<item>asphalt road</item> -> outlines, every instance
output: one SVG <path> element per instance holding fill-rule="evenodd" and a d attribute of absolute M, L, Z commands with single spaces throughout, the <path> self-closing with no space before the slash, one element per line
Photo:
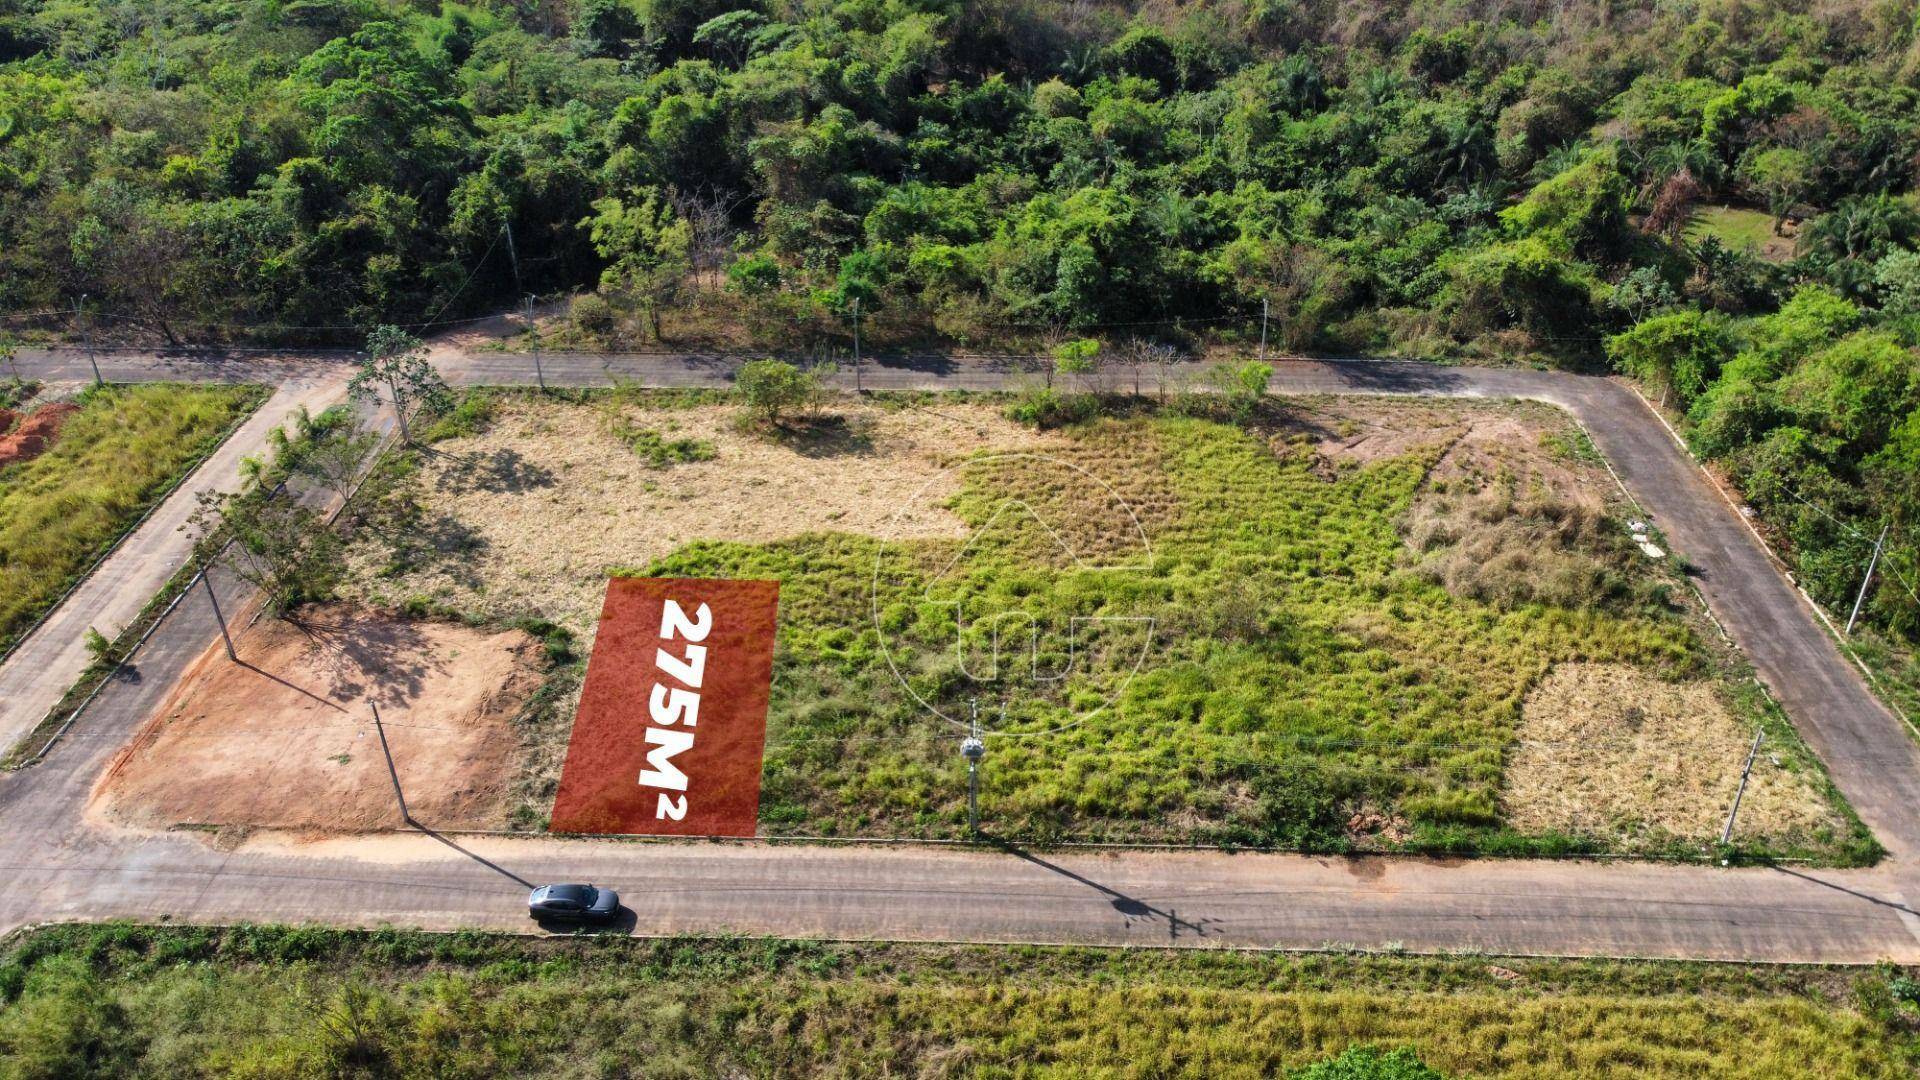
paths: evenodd
<path fill-rule="evenodd" d="M 1920 921 L 1905 899 L 1920 892 L 1911 859 L 1920 831 L 1911 798 L 1920 755 L 1902 724 L 1873 698 L 1755 538 L 1636 395 L 1610 381 L 1551 373 L 1337 360 L 1278 364 L 1273 391 L 1538 398 L 1575 414 L 1676 550 L 1695 564 L 1708 602 L 1831 769 L 1835 782 L 1893 855 L 1868 871 L 1807 871 L 1611 862 L 1332 858 L 1220 853 L 1030 853 L 909 846 L 828 846 L 762 842 L 673 844 L 401 835 L 300 845 L 259 837 L 224 850 L 199 835 L 124 833 L 85 822 L 81 811 L 97 775 L 215 633 L 205 605 L 182 604 L 132 677 L 115 684 L 39 767 L 0 778 L 0 928 L 31 921 L 122 917 L 209 921 L 261 919 L 367 925 L 524 927 L 521 882 L 577 877 L 619 887 L 629 901 L 634 932 L 722 931 L 839 937 L 1239 947 L 1353 947 L 1841 962 L 1920 961 Z M 658 385 L 722 385 L 732 364 L 713 357 L 589 357 L 543 357 L 550 385 L 602 385 L 616 375 Z M 858 378 L 868 388 L 989 388 L 1031 378 L 1003 362 L 950 364 L 929 358 L 865 368 Z M 112 378 L 266 379 L 281 362 L 250 357 L 113 359 Z M 451 382 L 532 382 L 527 357 L 438 354 Z M 52 376 L 73 359 L 26 356 L 29 370 Z M 321 357 L 285 366 L 338 365 Z"/>

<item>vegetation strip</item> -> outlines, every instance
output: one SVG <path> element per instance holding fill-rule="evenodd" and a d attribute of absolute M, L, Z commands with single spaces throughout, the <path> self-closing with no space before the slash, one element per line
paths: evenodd
<path fill-rule="evenodd" d="M 229 398 L 225 406 L 234 414 L 221 430 L 194 438 L 192 456 L 171 465 L 170 479 L 162 490 L 136 500 L 143 508 L 135 518 L 111 536 L 91 546 L 99 553 L 83 568 L 68 574 L 64 590 L 39 602 L 32 622 L 23 629 L 10 629 L 5 650 L 0 652 L 1 663 L 115 552 L 121 543 L 144 523 L 271 396 L 270 388 L 246 384 L 217 385 L 132 383 L 136 394 L 160 396 L 174 392 Z M 9 487 L 21 485 L 19 493 L 12 493 L 15 500 L 31 500 L 40 493 L 26 490 L 28 485 L 54 484 L 56 500 L 70 497 L 54 482 L 59 478 L 43 476 L 47 469 L 34 467 L 62 454 L 62 442 L 88 437 L 89 431 L 75 431 L 83 419 L 91 419 L 84 407 L 52 450 L 10 472 L 1 482 Z M 167 447 L 149 447 L 138 450 L 127 448 L 121 455 L 130 460 L 168 464 Z M 25 612 L 15 599 L 9 625 L 16 624 Z M 98 391 L 92 391 L 82 401 L 88 407 L 100 400 Z M 8 552 L 25 565 L 29 556 L 24 551 Z M 33 589 L 30 582 L 21 588 L 22 595 L 31 596 Z M 0 502 L 0 512 L 20 509 Z M 31 559 L 36 564 L 45 562 L 43 555 Z M 30 502 L 22 512 L 33 513 Z"/>
<path fill-rule="evenodd" d="M 1367 1046 L 1406 1052 L 1447 1076 L 1654 1074 L 1766 1077 L 1793 1074 L 1811 1060 L 1836 1075 L 1903 1077 L 1916 1048 L 1918 983 L 1903 969 L 1328 953 L 1269 953 L 821 942 L 746 938 L 553 938 L 245 926 L 217 928 L 105 925 L 52 926 L 13 935 L 0 950 L 0 1059 L 29 1075 L 246 1075 L 535 1076 L 598 1060 L 651 1061 L 648 1075 L 924 1074 L 939 1069 L 1134 1076 L 1127 1062 L 1166 1076 L 1273 1076 Z"/>

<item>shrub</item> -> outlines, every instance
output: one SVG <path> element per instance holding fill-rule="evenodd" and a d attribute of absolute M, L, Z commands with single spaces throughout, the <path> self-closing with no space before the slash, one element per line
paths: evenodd
<path fill-rule="evenodd" d="M 617 326 L 617 318 L 613 306 L 606 298 L 597 293 L 589 293 L 574 297 L 570 309 L 571 320 L 579 331 L 601 342 L 609 341 Z"/>
<path fill-rule="evenodd" d="M 765 425 L 780 426 L 792 413 L 814 409 L 822 399 L 823 387 L 818 375 L 783 361 L 766 359 L 749 362 L 743 366 L 735 381 L 735 389 L 751 416 Z"/>

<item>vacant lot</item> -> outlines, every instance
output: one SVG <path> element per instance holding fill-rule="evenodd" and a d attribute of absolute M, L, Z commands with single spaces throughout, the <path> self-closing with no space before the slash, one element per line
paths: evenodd
<path fill-rule="evenodd" d="M 438 444 L 401 488 L 410 526 L 361 531 L 352 593 L 375 603 L 451 608 L 497 621 L 534 614 L 588 631 L 609 572 L 781 579 L 781 627 L 762 806 L 764 832 L 949 837 L 965 830 L 965 772 L 953 723 L 980 708 L 991 731 L 980 800 L 990 829 L 1031 839 L 1159 840 L 1435 850 L 1706 852 L 1736 782 L 1757 706 L 1733 691 L 1739 664 L 1711 636 L 1669 560 L 1648 560 L 1627 538 L 1619 493 L 1576 426 L 1544 406 L 1327 399 L 1278 403 L 1236 423 L 1206 416 L 1132 415 L 1036 434 L 981 403 L 850 405 L 833 421 L 782 437 L 741 434 L 728 406 L 673 401 L 569 403 L 515 395 L 500 402 L 489 428 Z M 1865 849 L 1815 763 L 1786 730 L 1771 741 L 1740 834 L 1748 847 L 1846 861 Z M 1604 710 L 1558 688 L 1597 669 L 1652 697 L 1640 713 Z M 1061 635 L 1094 625 L 1126 627 L 1136 638 Z"/>
<path fill-rule="evenodd" d="M 400 827 L 401 822 L 371 705 L 378 706 L 402 787 L 415 817 L 440 828 L 489 828 L 503 823 L 522 756 L 514 721 L 540 682 L 536 641 L 521 631 L 495 632 L 442 623 L 389 620 L 342 608 L 315 608 L 303 612 L 299 624 L 264 619 L 235 639 L 240 663 L 231 662 L 218 642 L 202 655 L 168 700 L 108 770 L 97 791 L 94 811 L 115 822 L 151 828 L 191 825 L 245 825 L 333 831 Z"/>
<path fill-rule="evenodd" d="M 17 937 L 0 957 L 0 1071 L 27 1076 L 541 1076 L 1276 1076 L 1367 1044 L 1407 1050 L 1450 1077 L 1907 1077 L 1914 1052 L 1913 982 L 1896 972 L 1869 969 L 1386 957 L 838 944 L 768 940 L 558 940 L 242 927 L 227 930 L 71 925 Z"/>
<path fill-rule="evenodd" d="M 953 491 L 937 482 L 945 465 L 970 452 L 1051 443 L 978 404 L 899 411 L 864 408 L 783 441 L 737 431 L 733 406 L 655 397 L 652 404 L 566 404 L 508 395 L 497 405 L 484 435 L 442 441 L 420 461 L 415 486 L 423 495 L 423 524 L 436 546 L 398 558 L 381 544 L 364 546 L 357 555 L 362 583 L 353 592 L 376 603 L 419 601 L 493 618 L 536 616 L 560 623 L 590 642 L 609 570 L 646 565 L 697 539 L 772 541 L 821 530 L 870 534 L 884 526 L 902 537 L 962 537 L 965 525 L 941 504 Z M 691 448 L 656 462 L 650 447 L 684 440 Z M 901 510 L 918 494 L 919 506 Z"/>
<path fill-rule="evenodd" d="M 31 459 L 0 470 L 0 648 L 10 644 L 159 495 L 215 445 L 234 422 L 264 399 L 265 391 L 254 387 L 151 384 L 93 389 L 80 398 L 80 409 L 60 425 L 57 438 Z"/>

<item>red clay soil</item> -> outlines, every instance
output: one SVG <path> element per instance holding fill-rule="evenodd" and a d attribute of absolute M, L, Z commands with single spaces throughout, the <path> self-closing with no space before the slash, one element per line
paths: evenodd
<path fill-rule="evenodd" d="M 402 786 L 415 819 L 439 829 L 504 828 L 508 794 L 522 753 L 513 720 L 541 679 L 535 665 L 539 644 L 521 631 L 498 632 L 447 623 L 405 621 L 360 609 L 330 607 L 305 610 L 301 626 L 266 618 L 234 636 L 241 663 L 230 662 L 217 640 L 182 678 L 167 701 L 102 776 L 93 809 L 122 824 L 159 829 L 181 824 L 273 827 L 334 833 L 398 828 L 401 824 L 380 739 L 371 722 L 369 699 L 377 700 Z"/>
<path fill-rule="evenodd" d="M 80 410 L 77 406 L 67 403 L 56 403 L 43 406 L 29 415 L 14 428 L 13 422 L 16 415 L 10 410 L 0 410 L 0 432 L 8 432 L 0 437 L 0 467 L 31 459 L 38 456 L 53 444 L 68 418 Z"/>

